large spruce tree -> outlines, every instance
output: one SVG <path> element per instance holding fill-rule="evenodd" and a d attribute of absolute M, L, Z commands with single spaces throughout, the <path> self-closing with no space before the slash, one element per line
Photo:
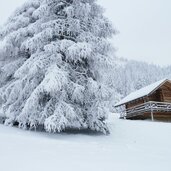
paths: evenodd
<path fill-rule="evenodd" d="M 101 83 L 101 75 L 105 72 L 105 68 L 110 64 L 108 54 L 111 49 L 110 43 L 106 40 L 113 35 L 114 31 L 109 21 L 103 15 L 103 10 L 96 2 L 96 0 L 30 0 L 17 9 L 0 31 L 1 46 L 0 53 L 0 114 L 5 120 L 5 125 L 13 125 L 18 122 L 20 128 L 36 128 L 42 124 L 47 132 L 60 132 L 68 128 L 76 128 L 80 129 L 85 128 L 105 133 L 109 131 L 105 121 L 108 115 L 107 101 L 110 94 L 106 86 Z"/>

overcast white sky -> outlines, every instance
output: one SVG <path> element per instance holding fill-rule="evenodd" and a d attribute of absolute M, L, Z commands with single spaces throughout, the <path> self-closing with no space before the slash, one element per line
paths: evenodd
<path fill-rule="evenodd" d="M 171 0 L 98 0 L 100 4 L 102 4 L 105 9 L 106 7 L 106 16 L 110 18 L 114 25 L 120 33 L 113 39 L 114 45 L 118 50 L 116 56 L 122 57 L 144 61 L 151 63 L 162 65 L 171 65 Z M 0 11 L 0 24 L 4 23 L 14 9 L 21 4 L 27 0 L 7 0 L 3 1 L 1 0 Z"/>

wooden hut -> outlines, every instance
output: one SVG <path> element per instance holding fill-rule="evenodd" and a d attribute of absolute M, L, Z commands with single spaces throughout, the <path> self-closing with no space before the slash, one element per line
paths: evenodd
<path fill-rule="evenodd" d="M 131 119 L 142 119 L 151 118 L 152 120 L 156 119 L 167 120 L 171 121 L 171 81 L 167 79 L 166 79 L 159 81 L 141 89 L 132 93 L 123 99 L 118 103 L 114 106 L 117 107 L 122 107 L 123 110 L 121 112 L 120 118 Z"/>

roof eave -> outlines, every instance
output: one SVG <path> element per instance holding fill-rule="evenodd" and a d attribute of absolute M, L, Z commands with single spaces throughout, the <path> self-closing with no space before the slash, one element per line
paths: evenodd
<path fill-rule="evenodd" d="M 143 96 L 130 101 L 124 103 L 120 103 L 113 106 L 115 107 L 119 107 L 127 104 L 133 101 L 144 98 L 144 97 L 148 97 L 150 94 L 151 93 L 148 94 Z"/>
<path fill-rule="evenodd" d="M 133 100 L 125 102 L 126 103 L 118 103 L 115 105 L 113 106 L 115 107 L 119 107 L 123 105 L 125 105 L 133 101 L 143 98 L 152 94 L 160 87 L 167 82 L 167 81 L 171 83 L 171 80 L 167 79 L 164 80 L 164 81 L 153 90 L 147 94 L 141 97 L 133 99 Z"/>

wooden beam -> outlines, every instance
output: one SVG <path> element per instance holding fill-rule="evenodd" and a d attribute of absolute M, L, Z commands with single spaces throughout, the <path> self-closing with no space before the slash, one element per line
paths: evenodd
<path fill-rule="evenodd" d="M 153 110 L 153 106 L 152 102 L 150 102 L 150 106 L 151 114 L 151 120 L 154 121 L 154 115 Z"/>
<path fill-rule="evenodd" d="M 153 109 L 151 109 L 151 120 L 154 121 L 154 116 Z"/>

